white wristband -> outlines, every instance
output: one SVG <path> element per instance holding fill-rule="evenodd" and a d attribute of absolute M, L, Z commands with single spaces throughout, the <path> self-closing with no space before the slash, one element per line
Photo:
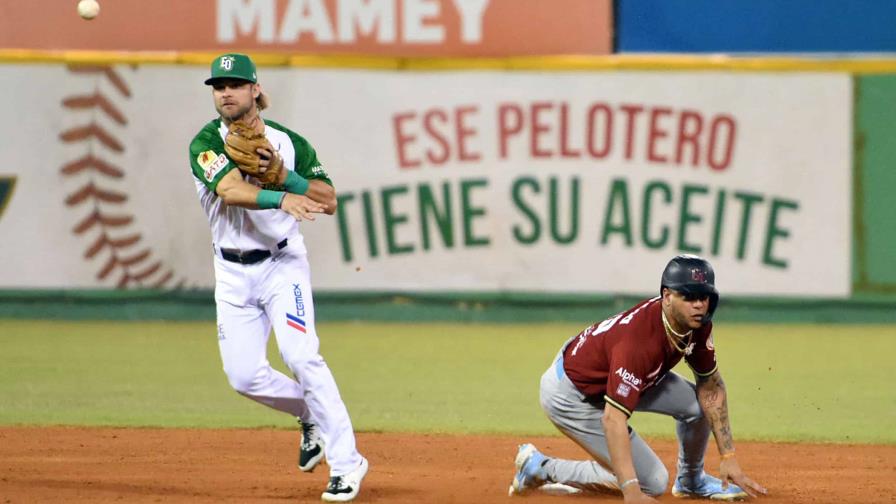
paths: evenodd
<path fill-rule="evenodd" d="M 637 478 L 633 478 L 624 482 L 620 485 L 620 489 L 624 489 L 627 486 L 634 483 L 639 483 L 639 481 Z"/>

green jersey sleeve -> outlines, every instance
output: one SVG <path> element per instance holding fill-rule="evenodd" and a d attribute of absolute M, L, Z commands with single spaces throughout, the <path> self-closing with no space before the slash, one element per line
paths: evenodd
<path fill-rule="evenodd" d="M 200 180 L 210 191 L 215 192 L 219 182 L 227 173 L 238 167 L 225 155 L 224 143 L 219 133 L 220 119 L 215 119 L 202 128 L 192 141 L 190 145 L 190 161 L 192 170 L 196 178 Z"/>
<path fill-rule="evenodd" d="M 295 165 L 293 168 L 296 173 L 309 180 L 315 179 L 323 181 L 329 185 L 333 186 L 333 184 L 318 158 L 315 150 L 306 139 L 289 129 L 272 121 L 265 121 L 278 129 L 287 133 L 293 144 L 295 152 Z"/>

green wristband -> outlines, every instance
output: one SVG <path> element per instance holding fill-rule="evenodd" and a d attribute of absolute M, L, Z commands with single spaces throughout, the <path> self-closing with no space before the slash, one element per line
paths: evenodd
<path fill-rule="evenodd" d="M 265 189 L 259 191 L 256 198 L 256 202 L 260 210 L 261 209 L 279 209 L 282 201 L 286 193 L 281 191 L 263 190 Z"/>
<path fill-rule="evenodd" d="M 295 194 L 303 195 L 307 192 L 309 185 L 309 181 L 294 171 L 288 171 L 284 184 L 284 188 L 289 192 Z"/>

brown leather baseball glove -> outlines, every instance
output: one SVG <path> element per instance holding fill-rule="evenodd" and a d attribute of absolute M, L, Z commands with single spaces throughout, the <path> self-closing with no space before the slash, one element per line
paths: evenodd
<path fill-rule="evenodd" d="M 227 154 L 238 166 L 242 172 L 256 178 L 264 185 L 278 183 L 282 166 L 282 159 L 267 139 L 263 133 L 257 132 L 255 128 L 242 121 L 235 121 L 230 124 L 228 133 L 225 138 L 225 150 Z M 259 165 L 262 157 L 256 150 L 260 148 L 265 149 L 273 154 L 269 164 L 266 168 Z"/>

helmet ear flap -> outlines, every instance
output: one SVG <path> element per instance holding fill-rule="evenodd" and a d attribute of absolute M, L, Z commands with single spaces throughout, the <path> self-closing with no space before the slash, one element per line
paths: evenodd
<path fill-rule="evenodd" d="M 706 314 L 703 318 L 703 323 L 704 325 L 712 321 L 713 316 L 719 302 L 719 294 L 715 290 L 709 296 L 709 306 Z"/>

